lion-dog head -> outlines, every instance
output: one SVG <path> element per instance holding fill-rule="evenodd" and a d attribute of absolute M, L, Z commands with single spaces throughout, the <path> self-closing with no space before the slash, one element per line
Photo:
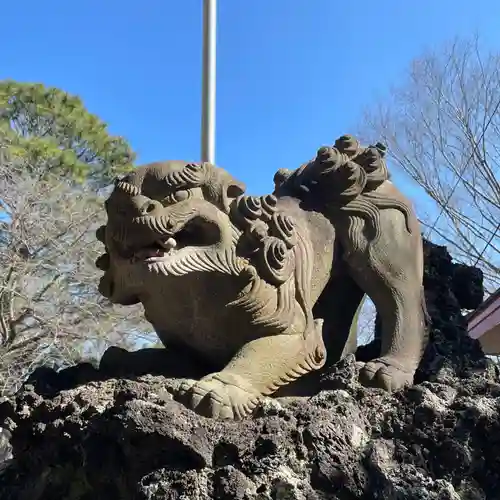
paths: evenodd
<path fill-rule="evenodd" d="M 234 309 L 253 329 L 260 328 L 271 334 L 292 330 L 304 330 L 312 325 L 311 308 L 308 288 L 311 272 L 308 264 L 311 260 L 307 238 L 300 237 L 294 220 L 278 208 L 278 199 L 272 195 L 258 197 L 244 196 L 244 185 L 223 170 L 209 163 L 195 164 L 177 161 L 144 165 L 115 183 L 114 190 L 106 201 L 107 224 L 97 229 L 97 238 L 106 246 L 106 251 L 95 263 L 104 273 L 99 285 L 99 292 L 114 303 L 129 305 L 141 302 L 144 306 L 146 317 L 158 329 L 169 329 L 171 321 L 184 329 L 209 328 L 208 321 L 214 321 L 214 308 L 222 316 Z"/>

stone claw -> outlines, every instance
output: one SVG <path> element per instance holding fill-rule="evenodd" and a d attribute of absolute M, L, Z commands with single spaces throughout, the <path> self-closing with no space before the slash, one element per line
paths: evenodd
<path fill-rule="evenodd" d="M 365 363 L 361 362 L 356 363 L 359 370 L 359 380 L 361 384 L 367 387 L 376 387 L 391 392 L 412 384 L 415 370 L 408 369 L 397 360 L 390 357 L 380 357 Z"/>
<path fill-rule="evenodd" d="M 261 394 L 254 390 L 244 378 L 233 374 L 224 374 L 219 372 L 207 376 L 198 381 L 188 379 L 184 380 L 177 391 L 176 400 L 202 416 L 222 419 L 241 420 L 250 415 L 253 411 L 261 398 Z"/>

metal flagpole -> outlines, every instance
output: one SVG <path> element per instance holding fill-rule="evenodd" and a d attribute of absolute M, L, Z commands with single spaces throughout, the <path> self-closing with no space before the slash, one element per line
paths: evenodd
<path fill-rule="evenodd" d="M 201 135 L 201 158 L 203 162 L 215 163 L 215 116 L 216 94 L 216 0 L 204 0 L 203 17 L 203 56 L 202 79 L 202 112 Z"/>

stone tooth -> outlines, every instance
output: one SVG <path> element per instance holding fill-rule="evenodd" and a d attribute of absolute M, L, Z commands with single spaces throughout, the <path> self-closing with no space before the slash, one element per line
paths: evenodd
<path fill-rule="evenodd" d="M 161 241 L 159 241 L 160 244 L 167 252 L 172 250 L 173 249 L 177 246 L 177 242 L 176 241 L 173 237 L 169 237 L 168 239 Z"/>

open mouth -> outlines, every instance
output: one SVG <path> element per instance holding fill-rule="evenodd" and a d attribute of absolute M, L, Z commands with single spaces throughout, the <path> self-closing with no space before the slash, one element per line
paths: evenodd
<path fill-rule="evenodd" d="M 159 239 L 147 246 L 139 249 L 135 250 L 131 259 L 132 262 L 143 261 L 152 261 L 160 259 L 164 257 L 168 254 L 172 252 L 177 246 L 177 241 L 172 237 L 165 239 Z"/>
<path fill-rule="evenodd" d="M 221 230 L 217 224 L 199 217 L 195 217 L 189 221 L 178 231 L 172 235 L 164 235 L 157 238 L 151 243 L 145 246 L 133 250 L 129 253 L 132 262 L 152 262 L 162 260 L 180 249 L 188 247 L 208 247 L 219 243 L 221 238 Z"/>

